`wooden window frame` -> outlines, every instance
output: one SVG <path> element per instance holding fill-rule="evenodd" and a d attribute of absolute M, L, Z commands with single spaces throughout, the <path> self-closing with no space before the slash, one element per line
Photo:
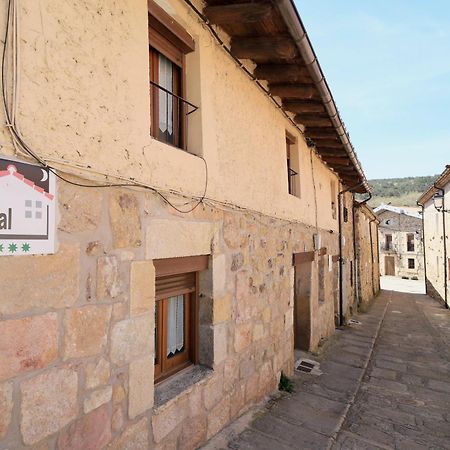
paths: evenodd
<path fill-rule="evenodd" d="M 150 85 L 151 120 L 150 131 L 151 136 L 160 141 L 172 146 L 186 150 L 187 142 L 187 123 L 186 106 L 180 99 L 184 98 L 186 90 L 185 67 L 185 55 L 195 50 L 195 42 L 188 32 L 157 4 L 153 0 L 148 0 L 148 9 L 149 27 L 148 31 L 149 45 L 150 80 L 159 85 L 159 79 L 158 75 L 159 69 L 158 54 L 165 56 L 179 69 L 174 72 L 173 86 L 177 86 L 173 93 L 177 97 L 173 97 L 173 110 L 177 112 L 174 116 L 173 124 L 174 134 L 174 144 L 159 138 L 159 97 L 160 93 L 157 87 Z"/>
<path fill-rule="evenodd" d="M 407 251 L 410 252 L 414 252 L 415 250 L 415 238 L 414 233 L 407 233 L 406 239 L 407 243 Z M 412 237 L 412 239 L 409 238 Z"/>
<path fill-rule="evenodd" d="M 296 139 L 290 134 L 287 131 L 285 136 L 286 148 L 287 173 L 288 181 L 288 193 L 293 196 L 300 198 L 301 187 L 300 186 L 300 180 L 299 169 L 297 166 L 296 171 L 293 167 L 292 160 L 293 160 L 291 152 L 292 148 L 296 148 Z"/>
<path fill-rule="evenodd" d="M 199 303 L 198 298 L 199 272 L 208 268 L 208 256 L 204 256 L 173 258 L 163 259 L 154 261 L 156 280 L 168 280 L 177 275 L 186 275 L 189 281 L 189 274 L 194 274 L 194 279 L 178 287 L 156 290 L 155 315 L 155 384 L 160 382 L 189 366 L 199 362 Z M 167 333 L 168 299 L 178 295 L 184 295 L 184 350 L 171 357 L 163 356 L 167 347 Z"/>

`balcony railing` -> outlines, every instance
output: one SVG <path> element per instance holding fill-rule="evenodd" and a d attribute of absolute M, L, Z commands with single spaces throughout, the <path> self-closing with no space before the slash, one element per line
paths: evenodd
<path fill-rule="evenodd" d="M 153 81 L 150 81 L 150 86 L 152 109 L 152 135 L 157 139 L 163 142 L 179 147 L 184 148 L 187 141 L 187 131 L 188 133 L 187 120 L 188 116 L 198 110 L 197 106 Z"/>

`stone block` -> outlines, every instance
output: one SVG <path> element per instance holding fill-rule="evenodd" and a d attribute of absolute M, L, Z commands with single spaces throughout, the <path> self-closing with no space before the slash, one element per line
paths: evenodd
<path fill-rule="evenodd" d="M 102 358 L 96 362 L 89 363 L 85 365 L 85 384 L 87 389 L 91 389 L 100 386 L 108 384 L 110 376 L 110 363 L 106 359 Z"/>
<path fill-rule="evenodd" d="M 22 383 L 21 388 L 22 403 L 21 404 L 21 431 L 24 443 L 28 445 L 34 444 L 58 431 L 74 419 L 75 419 L 78 413 L 77 397 L 78 385 L 78 377 L 76 372 L 72 370 L 63 368 L 64 369 L 52 369 L 33 378 L 27 380 Z"/>
<path fill-rule="evenodd" d="M 49 313 L 41 316 L 37 316 L 14 320 L 6 320 L 0 322 L 0 381 L 7 379 L 21 373 L 43 368 L 56 359 L 58 355 L 58 326 L 56 313 Z"/>
<path fill-rule="evenodd" d="M 155 303 L 155 269 L 152 261 L 136 261 L 131 263 L 130 282 L 130 315 L 133 316 L 145 313 L 154 313 Z"/>
<path fill-rule="evenodd" d="M 196 417 L 190 417 L 189 420 L 184 422 L 180 437 L 180 443 L 182 443 L 183 448 L 190 449 L 197 449 L 202 443 L 206 441 L 207 433 L 207 421 L 206 416 L 202 414 Z"/>
<path fill-rule="evenodd" d="M 124 420 L 124 415 L 122 407 L 120 405 L 116 405 L 113 409 L 112 422 L 111 421 L 112 426 L 112 430 L 117 432 L 118 431 L 123 428 Z"/>
<path fill-rule="evenodd" d="M 11 383 L 4 383 L 0 385 L 0 440 L 5 436 L 8 430 L 11 419 L 12 410 L 13 404 L 12 393 L 13 391 Z"/>
<path fill-rule="evenodd" d="M 224 323 L 213 326 L 214 340 L 214 365 L 216 365 L 223 361 L 227 357 L 228 351 L 228 324 Z"/>
<path fill-rule="evenodd" d="M 212 259 L 212 271 L 213 297 L 217 298 L 223 295 L 227 287 L 227 279 L 226 254 L 215 254 Z"/>
<path fill-rule="evenodd" d="M 200 255 L 209 255 L 211 252 L 211 244 L 214 234 L 214 223 L 210 222 L 167 219 L 154 219 L 151 220 L 146 233 L 147 242 L 146 247 L 146 259 L 153 259 L 177 257 Z"/>
<path fill-rule="evenodd" d="M 246 383 L 245 392 L 245 399 L 246 403 L 250 403 L 254 402 L 258 399 L 259 389 L 259 373 L 254 373 L 251 377 L 247 379 Z"/>
<path fill-rule="evenodd" d="M 235 385 L 234 389 L 230 396 L 230 415 L 232 419 L 238 416 L 242 413 L 246 406 L 245 401 L 245 382 L 240 383 Z"/>
<path fill-rule="evenodd" d="M 113 256 L 103 256 L 98 258 L 97 263 L 97 299 L 101 300 L 109 298 L 115 298 L 121 293 L 120 283 L 119 266 L 117 257 Z"/>
<path fill-rule="evenodd" d="M 175 429 L 179 425 L 183 422 L 188 413 L 188 402 L 186 396 L 181 396 L 176 398 L 169 403 L 158 409 L 153 412 L 152 419 L 153 436 L 156 443 L 159 443 Z"/>
<path fill-rule="evenodd" d="M 234 344 L 234 348 L 237 353 L 239 353 L 246 349 L 250 345 L 252 341 L 252 332 L 253 326 L 251 322 L 247 322 L 242 324 L 236 325 L 235 329 Z"/>
<path fill-rule="evenodd" d="M 217 374 L 212 378 L 205 384 L 204 389 L 204 403 L 207 410 L 211 410 L 223 397 L 223 378 Z"/>
<path fill-rule="evenodd" d="M 262 323 L 255 323 L 253 327 L 253 342 L 259 341 L 259 340 L 263 338 L 264 334 L 264 327 Z"/>
<path fill-rule="evenodd" d="M 220 298 L 214 298 L 213 303 L 213 322 L 214 324 L 222 322 L 229 321 L 231 317 L 231 307 L 232 297 L 230 293 Z"/>
<path fill-rule="evenodd" d="M 74 304 L 79 294 L 79 283 L 80 251 L 78 245 L 61 244 L 57 254 L 40 256 L 35 255 L 16 258 L 0 258 L 0 271 L 2 278 L 2 300 L 0 304 L 0 315 L 16 314 L 25 311 L 29 313 L 43 309 L 68 307 Z"/>
<path fill-rule="evenodd" d="M 115 322 L 123 320 L 127 317 L 128 311 L 129 308 L 127 303 L 123 302 L 118 302 L 120 303 L 115 303 L 113 304 L 112 315 L 112 321 Z"/>
<path fill-rule="evenodd" d="M 111 348 L 110 353 L 111 361 L 116 365 L 121 366 L 133 360 L 144 356 L 149 355 L 153 352 L 154 342 L 154 314 L 147 314 L 124 320 L 119 322 L 114 325 L 111 334 Z"/>
<path fill-rule="evenodd" d="M 57 228 L 68 233 L 76 233 L 91 230 L 95 230 L 100 224 L 102 208 L 102 194 L 101 189 L 85 189 L 71 185 L 68 183 L 58 183 L 58 197 L 61 215 L 60 221 Z"/>
<path fill-rule="evenodd" d="M 95 409 L 106 403 L 110 402 L 112 398 L 112 386 L 105 386 L 107 387 L 100 388 L 96 390 L 89 393 L 84 401 L 84 413 L 86 414 Z"/>
<path fill-rule="evenodd" d="M 200 387 L 195 387 L 191 393 L 189 395 L 189 416 L 192 417 L 197 416 L 203 413 L 204 411 L 204 405 L 202 395 L 202 388 Z"/>
<path fill-rule="evenodd" d="M 147 356 L 147 357 L 131 362 L 129 368 L 129 402 L 128 413 L 130 418 L 133 419 L 139 415 L 152 408 L 154 400 L 154 360 L 153 356 Z"/>
<path fill-rule="evenodd" d="M 129 426 L 126 430 L 107 447 L 108 450 L 147 450 L 150 448 L 149 441 L 148 425 L 147 418 L 143 418 L 138 422 Z"/>
<path fill-rule="evenodd" d="M 58 448 L 66 450 L 101 450 L 108 444 L 111 438 L 111 419 L 108 406 L 105 405 L 80 418 L 64 430 L 60 435 L 58 441 Z"/>
<path fill-rule="evenodd" d="M 230 418 L 230 398 L 231 397 L 227 396 L 218 404 L 212 409 L 208 415 L 207 432 L 207 438 L 209 439 L 222 429 L 229 422 Z"/>
<path fill-rule="evenodd" d="M 102 352 L 107 342 L 107 335 L 111 314 L 111 306 L 105 306 L 89 305 L 79 308 L 70 309 L 66 311 L 64 319 L 65 336 L 64 345 L 64 359 L 83 357 L 96 355 Z"/>
<path fill-rule="evenodd" d="M 113 387 L 113 403 L 116 404 L 120 404 L 126 397 L 126 392 L 124 387 L 120 384 L 115 384 Z"/>
<path fill-rule="evenodd" d="M 109 206 L 109 213 L 113 239 L 113 244 L 115 248 L 134 248 L 142 245 L 140 211 L 138 197 L 130 192 L 118 191 L 114 191 L 110 193 Z"/>

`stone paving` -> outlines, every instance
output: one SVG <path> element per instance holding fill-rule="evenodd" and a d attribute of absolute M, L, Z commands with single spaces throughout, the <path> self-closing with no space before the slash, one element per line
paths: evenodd
<path fill-rule="evenodd" d="M 368 312 L 357 317 L 361 324 L 337 330 L 335 337 L 320 357 L 307 356 L 318 361 L 323 375 L 317 376 L 301 373 L 295 374 L 295 393 L 282 395 L 238 420 L 209 442 L 203 450 L 224 449 L 242 450 L 327 449 L 402 449 L 406 450 L 425 449 L 450 449 L 450 312 L 425 295 L 387 291 L 382 291 Z"/>

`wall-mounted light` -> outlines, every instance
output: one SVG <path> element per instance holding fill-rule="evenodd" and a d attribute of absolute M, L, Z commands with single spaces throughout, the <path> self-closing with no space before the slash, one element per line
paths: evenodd
<path fill-rule="evenodd" d="M 441 192 L 436 192 L 433 197 L 434 206 L 435 208 L 438 212 L 442 212 L 449 213 L 450 211 L 450 210 L 445 210 L 444 207 L 444 194 L 441 190 Z"/>

